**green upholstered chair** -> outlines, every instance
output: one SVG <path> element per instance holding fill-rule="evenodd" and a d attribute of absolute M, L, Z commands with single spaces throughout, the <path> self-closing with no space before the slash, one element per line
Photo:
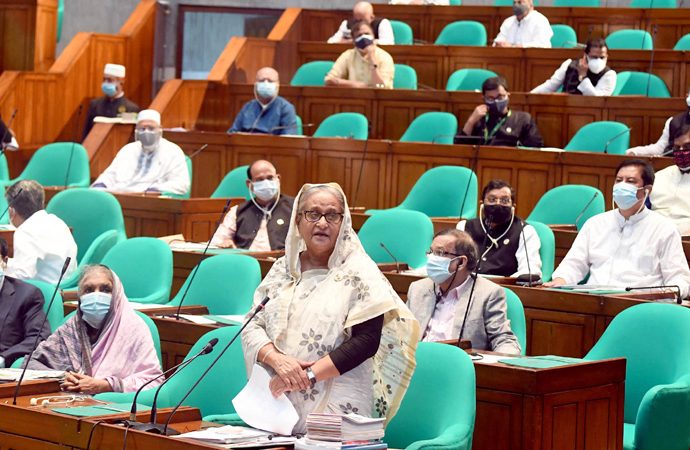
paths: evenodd
<path fill-rule="evenodd" d="M 513 2 L 514 1 L 510 0 L 494 0 L 493 5 L 496 6 L 511 6 L 512 8 Z M 533 3 L 534 7 L 539 6 L 539 2 L 538 0 L 534 0 Z"/>
<path fill-rule="evenodd" d="M 467 168 L 458 166 L 437 166 L 425 172 L 417 181 L 401 204 L 395 208 L 407 209 L 419 211 L 430 217 L 455 217 L 474 218 L 477 213 L 477 178 L 473 171 Z M 375 214 L 383 210 L 367 210 L 367 214 Z"/>
<path fill-rule="evenodd" d="M 458 125 L 456 116 L 450 113 L 444 112 L 426 112 L 416 117 L 399 140 L 402 142 L 424 142 L 440 144 L 453 144 L 453 139 L 457 132 Z"/>
<path fill-rule="evenodd" d="M 625 155 L 625 150 L 629 148 L 630 128 L 626 125 L 622 123 L 613 121 L 599 121 L 590 123 L 580 128 L 569 142 L 564 148 L 564 150 L 614 154 Z"/>
<path fill-rule="evenodd" d="M 23 280 L 26 282 L 33 285 L 41 290 L 44 298 L 44 303 L 43 307 L 44 313 L 46 313 L 51 333 L 55 331 L 63 322 L 64 314 L 63 299 L 59 290 L 56 292 L 54 301 L 49 311 L 47 310 L 54 291 L 55 291 L 55 286 L 49 283 L 37 280 Z"/>
<path fill-rule="evenodd" d="M 325 77 L 332 68 L 335 62 L 331 61 L 312 61 L 304 64 L 299 67 L 293 76 L 290 85 L 295 86 L 325 86 Z"/>
<path fill-rule="evenodd" d="M 627 358 L 626 369 L 623 444 L 624 450 L 686 450 L 690 444 L 690 390 L 690 310 L 680 305 L 661 303 L 645 303 L 625 309 L 615 317 L 599 340 L 584 358 L 588 360 L 600 360 L 612 358 Z"/>
<path fill-rule="evenodd" d="M 458 6 L 462 5 L 462 1 L 460 0 L 449 0 L 449 6 Z"/>
<path fill-rule="evenodd" d="M 118 275 L 124 287 L 125 293 L 130 301 L 138 303 L 157 304 L 167 303 L 170 298 L 173 271 L 172 252 L 169 246 L 161 240 L 148 237 L 136 237 L 118 243 L 107 253 L 101 262 Z"/>
<path fill-rule="evenodd" d="M 8 164 L 7 162 L 6 155 L 3 153 L 0 157 L 0 182 L 6 182 L 10 180 Z"/>
<path fill-rule="evenodd" d="M 551 38 L 551 44 L 552 48 L 573 48 L 577 47 L 577 36 L 575 30 L 571 26 L 563 24 L 555 24 L 551 26 L 553 34 Z"/>
<path fill-rule="evenodd" d="M 489 70 L 477 68 L 465 68 L 456 71 L 449 77 L 446 88 L 447 91 L 472 91 L 481 92 L 482 85 L 486 79 L 498 76 L 495 72 Z"/>
<path fill-rule="evenodd" d="M 676 0 L 631 0 L 629 7 L 634 8 L 676 8 L 677 5 Z"/>
<path fill-rule="evenodd" d="M 4 182 L 7 186 L 21 180 L 35 180 L 45 187 L 52 186 L 86 187 L 90 186 L 90 171 L 87 151 L 81 144 L 69 142 L 58 142 L 44 145 L 36 151 L 21 174 L 17 178 Z"/>
<path fill-rule="evenodd" d="M 550 225 L 576 225 L 578 230 L 590 217 L 605 212 L 605 202 L 603 193 L 597 188 L 584 185 L 561 185 L 547 191 L 539 200 L 527 218 L 528 221 L 535 221 Z"/>
<path fill-rule="evenodd" d="M 652 50 L 653 46 L 653 39 L 649 32 L 644 30 L 628 29 L 624 29 L 615 31 L 605 38 L 608 49 Z"/>
<path fill-rule="evenodd" d="M 261 280 L 261 273 L 258 261 L 254 258 L 246 255 L 236 254 L 224 254 L 213 256 L 205 259 L 194 268 L 175 297 L 166 305 L 177 307 L 188 287 L 193 274 L 197 272 L 184 300 L 184 305 L 203 305 L 207 307 L 210 314 L 229 315 L 246 314 L 251 308 L 254 293 Z"/>
<path fill-rule="evenodd" d="M 203 416 L 218 414 L 234 413 L 234 408 L 231 401 L 245 385 L 247 380 L 242 348 L 236 341 L 224 354 L 217 364 L 212 368 L 204 379 L 193 391 L 183 404 L 199 408 Z M 173 378 L 161 390 L 157 404 L 158 408 L 172 407 L 176 405 L 232 338 L 237 331 L 237 327 L 227 326 L 210 331 L 201 337 L 189 352 L 185 360 L 198 353 L 212 339 L 217 338 L 218 342 L 211 353 L 198 358 L 186 366 L 178 370 Z M 134 393 L 107 393 L 97 395 L 96 399 L 120 403 L 127 403 L 133 401 Z M 151 405 L 156 388 L 142 390 L 137 400 L 139 404 Z"/>
<path fill-rule="evenodd" d="M 241 197 L 249 200 L 249 190 L 246 184 L 247 179 L 247 173 L 248 165 L 243 165 L 231 170 L 223 179 L 215 190 L 211 195 L 211 198 L 218 198 Z"/>
<path fill-rule="evenodd" d="M 360 113 L 346 112 L 333 114 L 322 121 L 312 137 L 340 137 L 361 140 L 366 140 L 368 137 L 368 121 L 366 117 Z"/>
<path fill-rule="evenodd" d="M 7 200 L 3 192 L 0 196 L 0 214 L 2 214 L 2 216 L 0 216 L 0 225 L 6 225 L 10 223 L 9 219 L 8 204 Z"/>
<path fill-rule="evenodd" d="M 534 227 L 540 241 L 540 258 L 542 262 L 542 266 L 541 270 L 542 274 L 541 278 L 543 282 L 550 281 L 554 270 L 555 260 L 555 237 L 553 231 L 546 225 L 540 222 L 534 221 L 528 221 L 528 224 Z"/>
<path fill-rule="evenodd" d="M 487 46 L 487 34 L 486 29 L 481 22 L 473 21 L 457 21 L 449 24 L 444 27 L 434 43 L 437 45 L 451 45 L 474 46 Z"/>
<path fill-rule="evenodd" d="M 506 295 L 507 313 L 507 317 L 510 321 L 511 329 L 517 338 L 521 348 L 521 354 L 524 355 L 526 354 L 527 339 L 526 334 L 526 320 L 523 306 L 520 299 L 516 293 L 505 286 L 504 289 Z"/>
<path fill-rule="evenodd" d="M 402 64 L 395 64 L 394 89 L 408 89 L 417 90 L 417 75 L 416 70 L 412 67 L 408 65 Z"/>
<path fill-rule="evenodd" d="M 302 118 L 298 115 L 296 115 L 295 118 L 296 130 L 296 134 L 300 136 L 304 135 L 303 130 L 303 123 Z"/>
<path fill-rule="evenodd" d="M 558 7 L 600 7 L 600 0 L 554 0 L 553 6 Z"/>
<path fill-rule="evenodd" d="M 690 33 L 688 33 L 680 38 L 676 44 L 673 49 L 675 50 L 682 51 L 686 51 L 690 50 Z"/>
<path fill-rule="evenodd" d="M 396 20 L 390 20 L 391 25 L 393 30 L 394 37 L 394 41 L 395 45 L 412 45 L 414 42 L 413 31 L 411 27 L 405 22 Z M 397 70 L 396 75 L 397 77 Z"/>
<path fill-rule="evenodd" d="M 476 411 L 476 387 L 474 366 L 469 356 L 457 347 L 445 344 L 429 342 L 420 342 L 417 347 L 416 356 L 417 365 L 408 389 L 397 413 L 387 426 L 384 440 L 390 448 L 413 450 L 431 449 L 464 450 L 471 450 Z"/>
<path fill-rule="evenodd" d="M 421 212 L 402 209 L 390 209 L 376 214 L 366 220 L 358 234 L 363 247 L 368 255 L 377 263 L 391 263 L 395 262 L 406 263 L 412 268 L 419 268 L 426 264 L 426 254 L 431 244 L 433 236 L 433 225 L 430 218 Z"/>
<path fill-rule="evenodd" d="M 64 290 L 73 290 L 77 288 L 78 280 L 82 269 L 87 265 L 97 264 L 101 263 L 104 258 L 106 253 L 119 242 L 125 240 L 120 233 L 114 230 L 108 230 L 99 235 L 89 246 L 84 254 L 78 263 L 77 270 L 68 276 L 65 276 L 60 284 L 60 288 Z"/>
<path fill-rule="evenodd" d="M 660 98 L 670 98 L 671 95 L 666 84 L 661 78 L 654 74 L 650 74 L 645 72 L 628 71 L 618 72 L 616 86 L 612 95 L 614 96 L 627 95 L 639 95 Z"/>

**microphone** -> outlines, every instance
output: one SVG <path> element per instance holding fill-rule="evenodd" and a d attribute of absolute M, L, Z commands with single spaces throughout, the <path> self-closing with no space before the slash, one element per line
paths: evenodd
<path fill-rule="evenodd" d="M 476 282 L 478 277 L 479 265 L 474 274 L 470 273 L 470 276 L 473 277 L 473 281 L 471 287 L 469 295 L 467 307 L 466 307 L 461 327 L 458 338 L 457 345 L 459 347 L 461 342 L 467 320 L 468 315 L 471 305 L 475 288 Z"/>
<path fill-rule="evenodd" d="M 181 308 L 192 284 L 208 250 L 215 234 L 219 228 L 222 223 L 225 216 L 231 204 L 232 198 L 229 198 L 226 202 L 223 209 L 219 219 L 217 222 L 213 232 L 210 237 L 201 255 L 199 264 L 196 265 L 189 281 L 181 298 L 175 314 L 175 320 L 180 320 L 180 314 Z"/>
<path fill-rule="evenodd" d="M 385 246 L 383 242 L 378 243 L 391 258 L 392 258 L 396 265 L 396 272 L 399 273 L 401 272 L 400 267 L 399 261 L 397 259 L 389 249 Z"/>
<path fill-rule="evenodd" d="M 650 58 L 650 63 L 648 71 L 648 77 L 646 89 L 646 96 L 649 97 L 649 93 L 651 81 L 652 70 L 654 61 L 655 47 L 655 41 L 658 30 L 658 26 L 655 24 L 652 31 L 652 46 Z M 644 42 L 646 39 L 646 33 L 643 39 L 642 47 L 644 47 Z"/>
<path fill-rule="evenodd" d="M 269 300 L 267 295 L 254 310 L 251 315 L 228 343 L 211 363 L 205 371 L 201 375 L 194 384 L 172 410 L 167 420 L 163 429 L 163 434 L 168 436 L 168 427 L 174 415 L 182 404 L 198 385 L 229 348 L 237 338 L 258 313 L 264 309 Z"/>
<path fill-rule="evenodd" d="M 598 196 L 600 191 L 596 191 L 594 194 L 581 211 L 578 215 L 575 220 L 575 226 L 577 227 L 579 221 L 582 217 L 589 207 Z"/>
<path fill-rule="evenodd" d="M 15 194 L 8 202 L 8 205 L 4 211 L 0 215 L 0 219 L 2 219 L 14 202 L 15 200 L 23 190 L 23 188 L 20 188 Z"/>
<path fill-rule="evenodd" d="M 12 405 L 17 405 L 17 397 L 19 393 L 20 387 L 34 353 L 39 343 L 42 331 L 47 321 L 48 313 L 46 313 L 41 324 L 31 351 L 26 359 L 23 369 L 14 391 Z M 71 261 L 71 257 L 67 257 L 63 265 L 62 269 L 46 311 L 49 312 L 55 299 L 60 284 L 68 268 Z"/>
<path fill-rule="evenodd" d="M 140 431 L 161 433 L 161 429 L 155 426 L 155 418 L 156 404 L 159 391 L 166 383 L 189 364 L 197 358 L 212 352 L 214 347 L 218 342 L 218 338 L 212 338 L 202 349 L 202 350 L 189 359 L 182 362 L 167 370 L 156 377 L 148 381 L 144 384 L 136 391 L 132 404 L 129 421 L 125 421 L 126 426 Z M 136 415 L 137 399 L 140 393 L 143 389 L 154 381 L 170 373 L 174 372 L 177 368 L 181 369 L 167 379 L 158 387 L 153 400 L 151 411 L 151 416 L 150 423 L 145 424 L 136 421 Z"/>
<path fill-rule="evenodd" d="M 0 155 L 1 155 L 5 152 L 5 148 L 6 146 L 5 141 L 10 132 L 11 126 L 15 118 L 18 111 L 18 110 L 19 109 L 15 108 L 8 122 L 5 126 L 5 130 L 3 134 L 2 138 L 0 141 L 0 146 L 2 146 L 2 150 L 0 151 Z"/>
<path fill-rule="evenodd" d="M 682 304 L 681 289 L 678 285 L 659 285 L 657 286 L 653 286 L 631 287 L 626 287 L 625 290 L 629 292 L 635 290 L 663 289 L 667 288 L 669 289 L 673 289 L 676 297 L 676 304 Z"/>
<path fill-rule="evenodd" d="M 296 129 L 297 124 L 296 122 L 289 125 L 279 126 L 274 127 L 270 130 L 269 134 L 271 134 L 275 131 L 279 131 L 285 129 L 289 129 L 294 127 Z M 308 123 L 304 124 L 303 122 L 302 126 L 303 130 L 305 128 L 311 128 L 315 126 L 315 124 L 313 123 Z"/>
<path fill-rule="evenodd" d="M 527 249 L 527 244 L 524 230 L 525 226 L 524 221 L 520 221 L 521 227 L 521 233 L 523 241 L 527 267 L 528 269 L 528 274 L 526 282 L 528 287 L 532 287 L 532 283 L 538 281 L 533 279 L 529 258 L 529 253 Z M 524 277 L 525 276 L 521 275 L 521 276 L 517 278 Z"/>
<path fill-rule="evenodd" d="M 188 156 L 191 160 L 195 157 L 208 147 L 208 144 L 202 144 L 198 149 L 193 152 Z M 143 194 L 145 197 L 147 193 L 159 180 L 156 179 L 144 190 Z"/>
<path fill-rule="evenodd" d="M 368 132 L 367 137 L 364 144 L 362 155 L 360 162 L 360 166 L 359 170 L 357 183 L 354 197 L 352 206 L 358 206 L 357 203 L 359 196 L 359 194 L 364 165 L 367 154 L 369 139 L 369 135 L 371 132 L 371 125 L 367 120 L 368 124 Z"/>
<path fill-rule="evenodd" d="M 624 130 L 620 132 L 606 142 L 603 153 L 608 155 L 608 149 L 610 144 L 625 134 L 630 132 L 632 128 L 630 127 L 629 127 Z"/>
<path fill-rule="evenodd" d="M 73 156 L 75 146 L 79 130 L 80 121 L 81 113 L 82 115 L 83 104 L 80 104 L 78 110 L 77 118 L 76 122 L 75 127 L 74 139 L 71 146 L 65 177 L 64 187 L 66 188 L 68 187 L 69 177 Z"/>

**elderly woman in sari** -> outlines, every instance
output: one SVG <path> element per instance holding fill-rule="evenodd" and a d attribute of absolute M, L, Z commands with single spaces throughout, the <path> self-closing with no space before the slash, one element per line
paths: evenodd
<path fill-rule="evenodd" d="M 255 305 L 268 295 L 270 301 L 243 332 L 242 339 L 247 369 L 250 374 L 255 363 L 262 363 L 273 375 L 269 388 L 277 396 L 285 392 L 301 417 L 292 433 L 304 433 L 306 415 L 312 412 L 343 413 L 353 412 L 367 416 L 382 416 L 389 420 L 396 412 L 408 386 L 415 366 L 414 354 L 420 331 L 418 323 L 374 263 L 365 253 L 352 227 L 351 218 L 343 192 L 337 184 L 305 185 L 296 198 L 286 242 L 286 254 L 275 263 L 255 293 Z"/>
<path fill-rule="evenodd" d="M 61 387 L 65 391 L 93 394 L 105 392 L 126 392 L 135 391 L 145 383 L 162 373 L 150 331 L 145 323 L 136 313 L 129 303 L 119 278 L 106 265 L 87 266 L 81 274 L 78 286 L 79 304 L 77 312 L 37 348 L 29 365 L 29 369 L 43 369 L 66 370 L 66 376 Z M 151 386 L 159 385 L 161 381 L 151 382 Z"/>

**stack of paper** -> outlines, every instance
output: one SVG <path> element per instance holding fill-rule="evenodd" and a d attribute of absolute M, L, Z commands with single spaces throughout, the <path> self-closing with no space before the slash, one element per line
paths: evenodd
<path fill-rule="evenodd" d="M 306 421 L 307 433 L 306 439 L 301 441 L 302 448 L 325 448 L 348 449 L 374 449 L 387 448 L 386 444 L 380 441 L 384 435 L 384 418 L 370 418 L 355 414 L 344 415 L 334 414 L 312 413 L 307 416 Z"/>
<path fill-rule="evenodd" d="M 270 433 L 252 428 L 239 426 L 226 425 L 221 427 L 214 427 L 173 436 L 175 438 L 188 438 L 208 443 L 222 444 L 247 443 L 262 439 L 268 439 Z"/>
<path fill-rule="evenodd" d="M 34 370 L 28 369 L 23 379 L 27 381 L 30 380 L 60 380 L 64 378 L 65 373 L 64 371 L 48 370 Z M 18 380 L 23 369 L 17 368 L 5 368 L 0 370 L 0 381 L 4 382 L 9 381 L 16 381 Z"/>

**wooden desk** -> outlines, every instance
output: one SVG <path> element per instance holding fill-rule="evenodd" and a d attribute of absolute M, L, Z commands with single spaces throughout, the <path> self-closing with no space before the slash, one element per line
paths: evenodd
<path fill-rule="evenodd" d="M 149 308 L 140 310 L 138 311 L 148 316 L 161 315 L 167 315 L 174 314 L 178 311 L 176 307 L 162 306 L 161 307 Z M 204 315 L 209 313 L 206 306 L 198 305 L 183 305 L 180 311 L 181 314 Z M 77 310 L 77 303 L 71 302 L 64 302 L 63 307 L 65 315 L 66 315 Z"/>

